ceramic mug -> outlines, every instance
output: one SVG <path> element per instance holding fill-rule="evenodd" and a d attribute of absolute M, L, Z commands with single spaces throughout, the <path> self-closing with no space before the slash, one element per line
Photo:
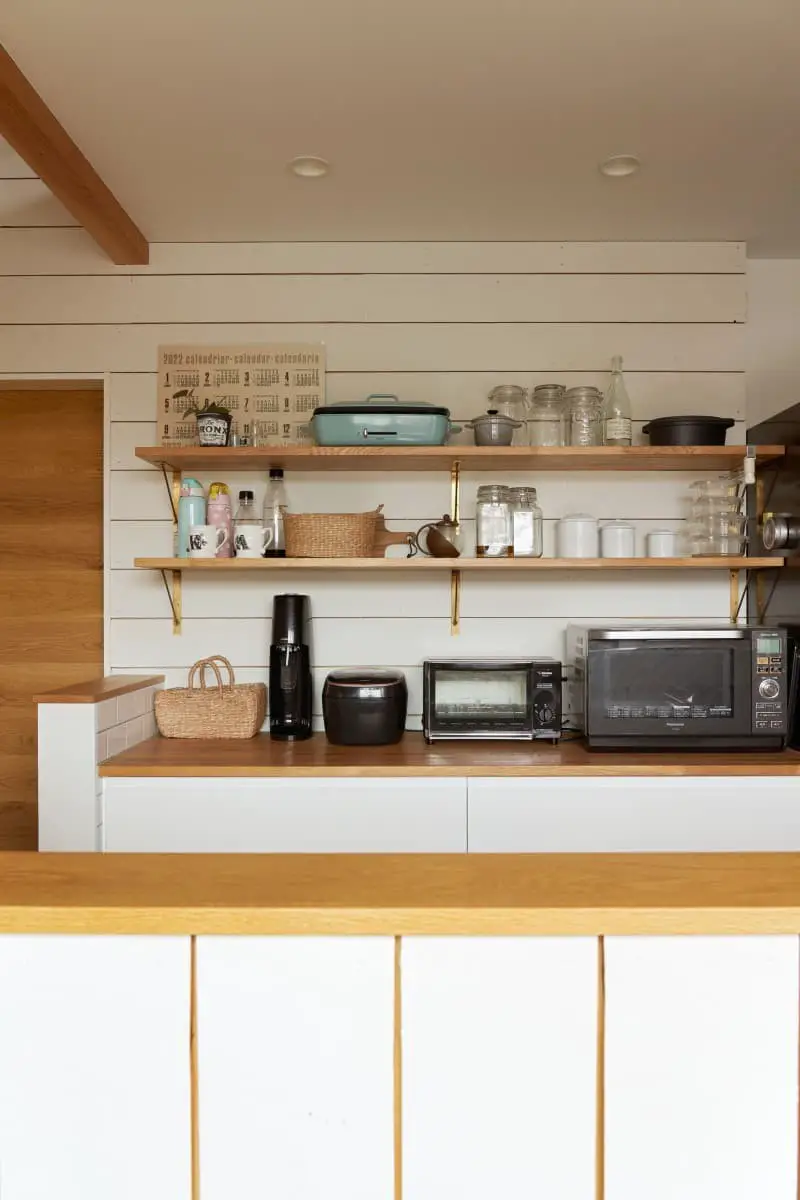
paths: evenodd
<path fill-rule="evenodd" d="M 225 528 L 212 525 L 191 525 L 189 531 L 189 557 L 195 559 L 212 559 L 216 557 L 218 551 L 222 549 L 228 541 L 228 534 Z"/>
<path fill-rule="evenodd" d="M 266 528 L 255 525 L 243 525 L 235 525 L 234 534 L 234 551 L 237 558 L 262 558 L 272 542 L 274 534 L 272 528 Z"/>
<path fill-rule="evenodd" d="M 677 553 L 677 533 L 672 530 L 653 530 L 646 535 L 646 556 L 653 558 L 675 557 Z"/>

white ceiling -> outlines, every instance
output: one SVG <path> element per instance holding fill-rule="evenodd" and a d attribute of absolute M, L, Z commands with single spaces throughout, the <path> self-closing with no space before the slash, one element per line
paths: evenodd
<path fill-rule="evenodd" d="M 753 256 L 800 256 L 800 0 L 392 0 L 2 0 L 0 38 L 150 240 L 488 240 L 745 239 Z M 635 179 L 609 181 L 597 174 L 598 161 L 620 151 L 640 154 L 645 167 Z M 299 153 L 330 158 L 333 171 L 324 180 L 300 180 L 288 174 L 285 163 Z"/>

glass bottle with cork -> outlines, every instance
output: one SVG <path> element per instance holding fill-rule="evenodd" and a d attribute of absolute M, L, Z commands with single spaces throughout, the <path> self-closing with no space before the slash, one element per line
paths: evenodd
<path fill-rule="evenodd" d="M 622 372 L 622 356 L 613 356 L 612 361 L 612 374 L 604 400 L 603 419 L 603 441 L 606 446 L 630 446 L 632 442 L 632 414 L 630 401 Z"/>

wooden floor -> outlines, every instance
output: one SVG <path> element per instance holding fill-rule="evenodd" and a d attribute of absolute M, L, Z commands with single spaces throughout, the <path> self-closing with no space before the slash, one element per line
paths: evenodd
<path fill-rule="evenodd" d="M 34 849 L 36 845 L 36 693 L 103 673 L 102 485 L 103 390 L 26 390 L 0 390 L 0 539 L 0 600 L 4 614 L 0 627 L 0 849 Z"/>

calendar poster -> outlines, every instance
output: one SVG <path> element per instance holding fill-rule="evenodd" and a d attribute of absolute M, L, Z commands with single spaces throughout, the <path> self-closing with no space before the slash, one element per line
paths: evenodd
<path fill-rule="evenodd" d="M 266 344 L 250 346 L 215 346 L 167 345 L 158 347 L 158 404 L 160 441 L 162 445 L 189 445 L 198 443 L 195 417 L 186 413 L 212 403 L 229 410 L 243 445 L 286 445 L 310 442 L 310 420 L 315 408 L 325 403 L 325 346 L 312 344 Z"/>

